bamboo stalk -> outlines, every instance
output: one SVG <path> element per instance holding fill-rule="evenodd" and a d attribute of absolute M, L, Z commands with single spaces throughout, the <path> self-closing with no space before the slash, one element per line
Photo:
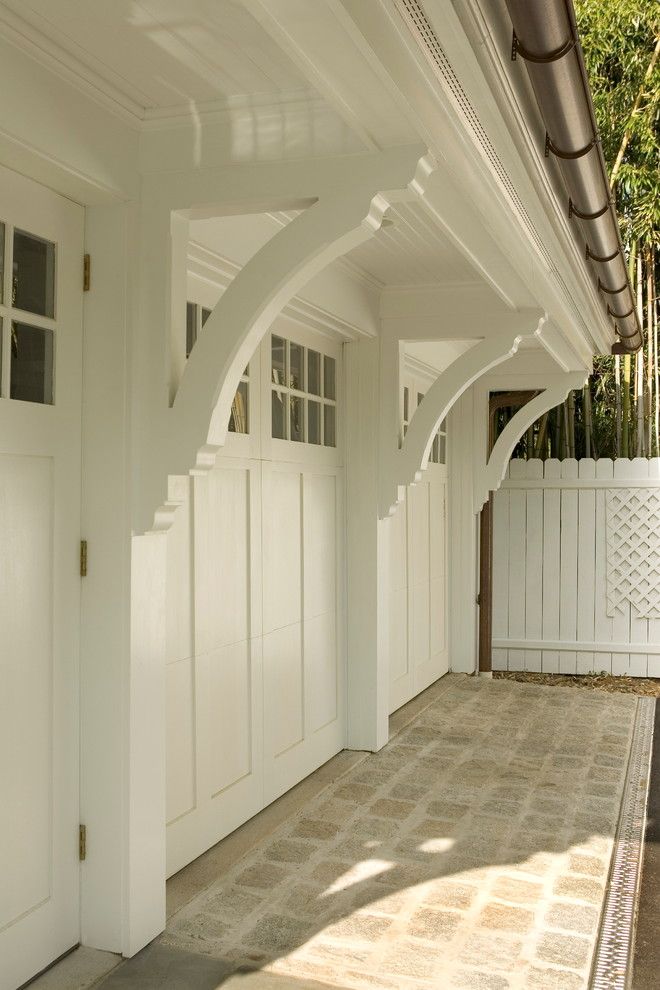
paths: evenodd
<path fill-rule="evenodd" d="M 651 406 L 653 387 L 653 369 L 655 357 L 654 352 L 654 340 L 652 326 L 652 283 L 651 270 L 652 256 L 650 247 L 645 251 L 646 299 L 646 317 L 647 351 L 646 382 L 644 401 L 646 448 L 648 457 L 652 457 L 653 447 L 653 423 L 651 415 Z"/>
<path fill-rule="evenodd" d="M 655 246 L 651 246 L 651 280 L 652 290 L 651 294 L 652 304 L 652 318 L 655 362 L 654 365 L 654 382 L 655 386 L 654 407 L 655 445 L 655 453 L 656 457 L 660 456 L 660 369 L 658 365 L 658 306 L 656 294 L 655 265 Z"/>
<path fill-rule="evenodd" d="M 645 439 L 644 424 L 644 352 L 642 347 L 636 354 L 635 398 L 636 420 L 636 454 L 639 458 L 644 456 L 644 443 Z M 640 324 L 643 328 L 643 287 L 642 254 L 638 249 L 636 263 L 636 273 L 637 307 Z"/>
<path fill-rule="evenodd" d="M 658 37 L 650 61 L 639 89 L 628 120 L 611 174 L 610 179 L 610 189 L 613 190 L 623 158 L 631 137 L 632 130 L 631 123 L 632 119 L 639 109 L 646 87 L 646 85 L 652 74 L 657 60 L 660 54 L 660 37 Z"/>
<path fill-rule="evenodd" d="M 620 356 L 616 355 L 614 360 L 615 388 L 615 457 L 621 457 L 622 427 L 621 364 Z"/>
<path fill-rule="evenodd" d="M 569 456 L 574 459 L 575 455 L 575 394 L 572 389 L 569 393 L 567 401 L 568 423 L 568 440 Z"/>
<path fill-rule="evenodd" d="M 589 381 L 584 385 L 583 394 L 584 423 L 585 449 L 584 453 L 586 458 L 591 458 L 592 454 L 592 415 L 590 389 Z"/>

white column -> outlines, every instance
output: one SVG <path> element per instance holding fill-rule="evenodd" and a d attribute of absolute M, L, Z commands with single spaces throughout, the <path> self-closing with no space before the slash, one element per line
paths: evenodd
<path fill-rule="evenodd" d="M 484 434 L 487 428 L 487 417 L 480 425 L 475 414 L 475 385 L 457 400 L 448 417 L 449 465 L 449 590 L 450 612 L 449 634 L 450 652 L 450 670 L 457 672 L 474 672 L 477 662 L 478 624 L 478 608 L 476 602 L 478 590 L 478 518 L 473 511 L 475 459 L 475 437 L 480 427 Z"/>
<path fill-rule="evenodd" d="M 87 859 L 81 866 L 81 943 L 114 952 L 122 951 L 123 871 L 125 852 L 125 765 L 128 726 L 126 707 L 129 665 L 130 567 L 128 352 L 130 302 L 126 285 L 134 242 L 131 207 L 89 207 L 86 212 L 85 249 L 91 256 L 91 287 L 84 297 L 82 456 L 82 514 L 81 535 L 89 545 L 88 574 L 81 583 L 81 822 L 87 826 Z"/>
<path fill-rule="evenodd" d="M 379 339 L 358 341 L 346 345 L 347 447 L 346 471 L 347 487 L 347 563 L 348 721 L 347 748 L 376 751 L 388 742 L 388 702 L 389 690 L 388 661 L 389 641 L 386 605 L 386 561 L 384 553 L 384 523 L 378 519 L 378 461 Z"/>

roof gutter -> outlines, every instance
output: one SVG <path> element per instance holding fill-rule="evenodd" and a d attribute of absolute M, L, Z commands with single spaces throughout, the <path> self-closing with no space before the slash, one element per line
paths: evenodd
<path fill-rule="evenodd" d="M 585 65 L 578 35 L 572 0 L 506 0 L 513 27 L 512 60 L 524 59 L 546 129 L 545 156 L 557 157 L 568 196 L 568 216 L 576 225 L 585 245 L 585 257 L 594 267 L 603 301 L 619 339 L 612 347 L 612 354 L 624 354 L 638 351 L 643 342 L 635 300 L 627 269 L 616 212 L 601 147 Z"/>

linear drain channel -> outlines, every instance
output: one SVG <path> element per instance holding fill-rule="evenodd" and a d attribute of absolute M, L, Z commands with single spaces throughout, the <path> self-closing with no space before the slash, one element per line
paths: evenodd
<path fill-rule="evenodd" d="M 629 990 L 631 982 L 636 908 L 638 899 L 652 746 L 655 705 L 653 698 L 639 698 L 626 780 L 605 903 L 590 985 L 591 990 Z"/>

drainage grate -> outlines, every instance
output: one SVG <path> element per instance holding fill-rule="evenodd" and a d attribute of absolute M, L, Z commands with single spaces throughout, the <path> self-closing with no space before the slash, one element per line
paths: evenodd
<path fill-rule="evenodd" d="M 639 698 L 628 769 L 605 904 L 594 961 L 590 986 L 592 990 L 628 990 L 631 983 L 636 908 L 638 900 L 651 755 L 655 703 L 653 698 Z"/>

